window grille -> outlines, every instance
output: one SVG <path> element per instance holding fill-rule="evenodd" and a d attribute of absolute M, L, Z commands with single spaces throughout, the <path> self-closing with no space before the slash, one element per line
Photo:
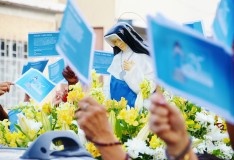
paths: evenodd
<path fill-rule="evenodd" d="M 0 82 L 3 82 L 8 81 L 13 82 L 16 80 L 21 76 L 23 65 L 27 63 L 27 42 L 6 39 L 0 38 Z M 20 102 L 24 100 L 24 96 L 25 94 L 20 88 L 13 86 L 11 86 L 11 88 L 10 92 L 0 96 L 0 104 L 4 106 L 4 108 L 10 108 L 16 105 Z"/>

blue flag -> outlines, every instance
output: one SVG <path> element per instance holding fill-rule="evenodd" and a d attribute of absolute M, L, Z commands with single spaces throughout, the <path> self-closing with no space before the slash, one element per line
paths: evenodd
<path fill-rule="evenodd" d="M 102 74 L 107 74 L 108 76 L 109 72 L 108 74 L 107 70 L 111 64 L 113 60 L 114 56 L 114 54 L 110 52 L 99 51 L 95 51 L 94 54 L 94 62 L 93 67 L 96 71 L 97 73 Z"/>
<path fill-rule="evenodd" d="M 28 64 L 23 66 L 22 74 L 23 74 L 31 68 L 33 68 L 39 70 L 41 72 L 43 72 L 48 62 L 48 60 L 40 60 L 42 61 L 28 62 Z"/>
<path fill-rule="evenodd" d="M 32 68 L 29 70 L 18 79 L 15 83 L 18 86 L 24 90 L 29 96 L 35 100 L 35 101 L 40 102 L 52 91 L 55 86 L 54 84 L 45 77 L 44 76 L 42 73 L 35 69 Z"/>
<path fill-rule="evenodd" d="M 152 49 L 152 56 L 155 63 L 157 82 L 175 93 L 188 99 L 202 106 L 219 114 L 231 122 L 234 122 L 234 110 L 233 106 L 234 102 L 234 65 L 231 53 L 227 53 L 230 50 L 226 50 L 221 43 L 215 42 L 205 39 L 205 37 L 189 28 L 178 25 L 158 15 L 156 18 L 148 17 L 148 26 L 149 30 L 148 35 Z"/>
<path fill-rule="evenodd" d="M 49 78 L 50 80 L 56 84 L 57 84 L 63 80 L 64 80 L 64 78 L 62 74 L 63 70 L 65 66 L 64 60 L 62 59 L 61 59 L 56 62 L 48 66 Z"/>
<path fill-rule="evenodd" d="M 223 43 L 230 48 L 231 48 L 234 42 L 234 1 L 232 0 L 221 0 L 217 10 L 216 13 L 216 15 L 213 24 L 213 30 L 215 38 Z"/>
<path fill-rule="evenodd" d="M 89 83 L 91 79 L 91 72 L 93 64 L 94 50 L 93 51 L 94 45 L 94 40 L 95 36 L 93 30 L 86 22 L 77 7 L 77 5 L 74 0 L 68 0 L 67 3 L 66 10 L 65 10 L 63 18 L 60 32 L 59 39 L 56 45 L 56 48 L 58 52 L 65 60 L 72 69 L 83 83 L 88 84 L 90 84 Z"/>
<path fill-rule="evenodd" d="M 50 56 L 58 56 L 58 54 L 55 48 L 55 45 L 57 42 L 59 34 L 59 32 L 43 32 L 41 33 L 29 33 L 28 36 L 28 57 L 33 57 Z"/>
<path fill-rule="evenodd" d="M 199 32 L 204 35 L 203 29 L 201 21 L 195 21 L 197 22 L 190 23 L 186 23 L 185 26 L 187 26 Z"/>

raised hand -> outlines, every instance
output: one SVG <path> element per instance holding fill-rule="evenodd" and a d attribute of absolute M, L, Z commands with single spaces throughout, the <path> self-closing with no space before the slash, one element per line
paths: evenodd
<path fill-rule="evenodd" d="M 4 94 L 5 94 L 5 93 L 10 91 L 10 86 L 15 84 L 11 83 L 13 82 L 3 82 L 1 83 L 0 84 L 0 96 Z"/>
<path fill-rule="evenodd" d="M 78 78 L 69 66 L 66 66 L 66 67 L 63 71 L 62 73 L 64 77 L 68 82 L 69 85 L 73 85 L 77 83 L 78 82 Z"/>
<path fill-rule="evenodd" d="M 94 143 L 100 152 L 103 160 L 120 160 L 125 159 L 126 155 L 126 154 L 122 148 L 121 145 L 105 146 L 98 145 L 97 143 L 106 145 L 111 143 L 118 142 L 117 138 L 115 137 L 112 129 L 110 124 L 109 124 L 106 111 L 104 107 L 105 106 L 99 105 L 97 101 L 90 97 L 86 97 L 79 102 L 80 109 L 76 112 L 75 116 L 79 125 L 81 129 L 83 129 L 85 133 L 87 138 Z"/>
<path fill-rule="evenodd" d="M 150 129 L 156 134 L 163 140 L 164 140 L 167 145 L 167 150 L 168 154 L 175 157 L 181 154 L 188 147 L 190 142 L 188 134 L 186 128 L 185 121 L 182 116 L 182 115 L 177 107 L 172 105 L 169 105 L 161 94 L 154 94 L 151 98 L 152 106 L 151 104 L 150 110 L 151 114 L 150 119 Z M 190 157 L 190 159 L 197 159 L 195 155 L 190 147 L 187 153 L 189 153 Z"/>

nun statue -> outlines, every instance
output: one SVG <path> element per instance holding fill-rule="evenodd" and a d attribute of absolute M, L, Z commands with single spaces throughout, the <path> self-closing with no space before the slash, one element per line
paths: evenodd
<path fill-rule="evenodd" d="M 117 23 L 114 27 L 110 29 L 104 37 L 107 43 L 113 48 L 114 56 L 112 63 L 108 69 L 108 71 L 111 75 L 110 80 L 110 89 L 109 93 L 110 98 L 119 101 L 123 96 L 127 100 L 130 107 L 134 107 L 137 95 L 140 91 L 140 85 L 144 79 L 150 80 L 152 88 L 152 93 L 156 87 L 154 76 L 153 66 L 151 60 L 149 53 L 147 44 L 145 42 L 141 37 L 129 24 L 121 22 L 122 23 Z"/>

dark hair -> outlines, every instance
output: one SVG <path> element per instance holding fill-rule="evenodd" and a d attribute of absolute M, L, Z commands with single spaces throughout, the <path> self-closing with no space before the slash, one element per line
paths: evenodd
<path fill-rule="evenodd" d="M 205 152 L 204 154 L 197 154 L 198 160 L 224 160 L 213 155 L 209 154 Z"/>
<path fill-rule="evenodd" d="M 121 22 L 119 23 L 118 23 L 107 32 L 107 34 L 103 37 L 109 36 L 113 34 L 114 34 L 118 35 L 121 39 L 123 41 L 136 53 L 145 54 L 149 55 L 148 45 L 146 43 L 143 39 L 143 38 L 133 29 L 134 28 L 127 23 Z M 115 55 L 122 51 L 121 50 L 121 49 L 115 46 L 113 47 L 114 53 Z"/>

